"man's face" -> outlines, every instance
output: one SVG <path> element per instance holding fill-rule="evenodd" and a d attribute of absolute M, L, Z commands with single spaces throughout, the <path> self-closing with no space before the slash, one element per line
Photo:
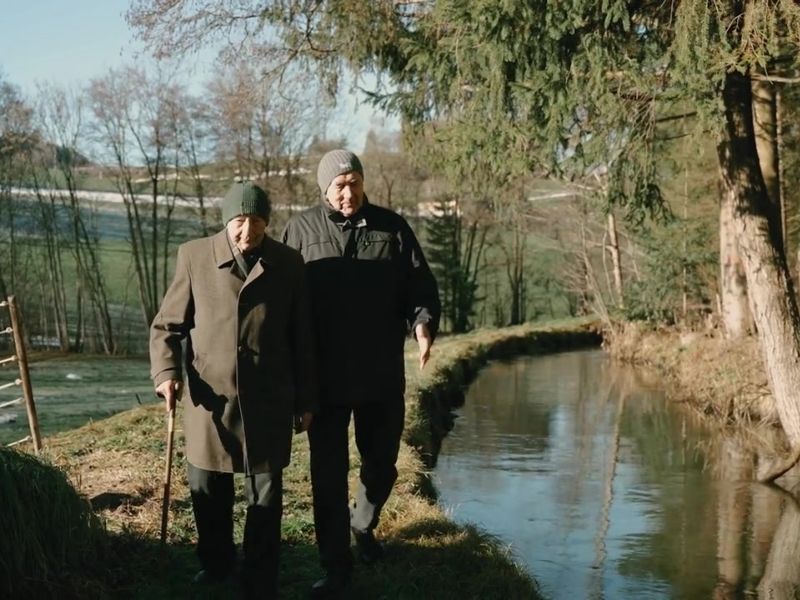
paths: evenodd
<path fill-rule="evenodd" d="M 264 238 L 267 222 L 261 216 L 254 214 L 248 214 L 244 215 L 240 215 L 232 219 L 227 223 L 226 228 L 230 239 L 240 252 L 245 253 L 253 250 L 260 246 Z"/>
<path fill-rule="evenodd" d="M 363 177 L 357 172 L 354 171 L 342 174 L 333 179 L 326 192 L 326 199 L 333 208 L 344 216 L 349 217 L 356 213 L 362 205 L 364 196 L 363 185 Z"/>

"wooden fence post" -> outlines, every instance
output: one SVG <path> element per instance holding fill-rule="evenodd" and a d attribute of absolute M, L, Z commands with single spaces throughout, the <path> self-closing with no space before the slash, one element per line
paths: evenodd
<path fill-rule="evenodd" d="M 38 454 L 42 447 L 37 413 L 33 397 L 28 367 L 27 355 L 22 328 L 14 295 L 8 297 L 8 303 L 16 350 L 23 396 L 25 402 L 32 440 L 35 452 Z"/>

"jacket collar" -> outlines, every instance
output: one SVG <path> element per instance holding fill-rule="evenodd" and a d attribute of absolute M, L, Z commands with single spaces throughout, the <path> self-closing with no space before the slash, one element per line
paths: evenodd
<path fill-rule="evenodd" d="M 342 230 L 355 229 L 367 226 L 367 216 L 369 212 L 369 208 L 370 204 L 365 193 L 363 200 L 362 205 L 357 213 L 350 217 L 346 217 L 336 210 L 328 203 L 327 199 L 323 197 L 322 204 L 326 211 L 326 215 L 329 220 L 335 224 Z"/>

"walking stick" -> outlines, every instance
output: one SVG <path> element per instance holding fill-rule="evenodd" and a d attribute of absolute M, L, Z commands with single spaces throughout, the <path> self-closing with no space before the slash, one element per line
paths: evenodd
<path fill-rule="evenodd" d="M 166 466 L 165 470 L 163 492 L 161 522 L 160 540 L 162 545 L 166 544 L 167 527 L 169 512 L 170 493 L 171 481 L 171 472 L 173 449 L 174 428 L 176 407 L 174 403 L 168 413 L 167 428 Z"/>

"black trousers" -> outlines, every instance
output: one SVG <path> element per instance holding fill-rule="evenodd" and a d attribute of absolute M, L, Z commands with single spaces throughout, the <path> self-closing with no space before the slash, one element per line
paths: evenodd
<path fill-rule="evenodd" d="M 263 597 L 270 597 L 276 594 L 280 553 L 282 502 L 282 471 L 275 473 L 262 473 L 245 476 L 245 489 L 247 501 L 247 509 L 243 542 L 243 580 L 246 590 L 256 586 Z M 229 573 L 235 567 L 236 553 L 233 537 L 233 513 L 234 495 L 233 474 L 205 470 L 188 464 L 188 479 L 198 536 L 197 552 L 202 568 L 212 573 L 223 575 Z"/>
<path fill-rule="evenodd" d="M 371 530 L 377 525 L 381 510 L 397 478 L 396 464 L 404 422 L 405 403 L 402 394 L 398 397 L 355 407 L 331 405 L 323 405 L 314 418 L 308 433 L 311 453 L 311 468 L 315 529 L 321 562 L 323 569 L 348 571 L 352 569 L 353 559 L 350 549 L 350 528 L 360 531 Z M 348 505 L 349 440 L 348 433 L 351 414 L 354 422 L 356 443 L 361 458 L 360 483 L 356 495 L 355 505 L 351 510 Z"/>

